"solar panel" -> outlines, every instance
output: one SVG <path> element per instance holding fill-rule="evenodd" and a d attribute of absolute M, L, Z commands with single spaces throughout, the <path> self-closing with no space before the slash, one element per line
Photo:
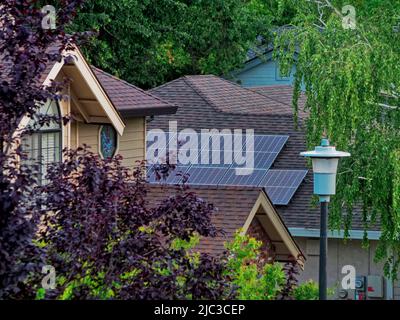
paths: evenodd
<path fill-rule="evenodd" d="M 288 136 L 270 135 L 256 135 L 254 138 L 254 150 L 257 152 L 266 152 L 279 153 L 282 149 L 284 145 L 287 141 L 289 137 Z"/>
<path fill-rule="evenodd" d="M 200 185 L 218 185 L 220 180 L 222 179 L 225 174 L 227 169 L 223 167 L 219 167 L 209 166 L 210 167 L 202 166 L 192 166 L 184 173 L 189 175 L 188 182 L 189 184 Z"/>
<path fill-rule="evenodd" d="M 266 170 L 270 168 L 274 162 L 278 154 L 279 153 L 261 152 L 252 152 L 247 154 L 243 154 L 244 159 L 243 157 L 242 161 L 245 160 L 243 165 L 236 165 L 237 161 L 234 161 L 234 163 L 232 167 L 249 167 L 252 161 L 246 160 L 246 158 L 249 159 L 254 159 L 253 167 L 256 169 L 262 169 Z"/>
<path fill-rule="evenodd" d="M 306 170 L 268 170 L 267 174 L 260 180 L 259 186 L 265 187 L 266 191 L 272 202 L 276 205 L 287 205 L 300 185 L 306 175 L 308 171 Z"/>
<path fill-rule="evenodd" d="M 239 175 L 236 169 L 232 168 L 228 168 L 230 169 L 227 169 L 225 174 L 219 183 L 219 185 L 224 185 L 247 186 L 258 186 L 260 180 L 266 175 L 267 171 L 268 170 L 260 169 L 249 169 L 250 174 L 243 175 Z"/>
<path fill-rule="evenodd" d="M 279 153 L 288 139 L 288 136 L 261 135 L 254 135 L 254 141 L 253 152 L 249 151 L 246 142 L 245 137 L 243 137 L 244 143 L 242 149 L 243 151 L 241 156 L 246 157 L 252 156 L 254 160 L 254 169 L 268 169 L 271 167 Z M 232 162 L 234 163 L 232 167 L 245 167 L 251 164 L 249 162 L 242 164 L 237 164 L 238 161 L 233 157 L 234 161 Z"/>
<path fill-rule="evenodd" d="M 155 169 L 154 171 L 155 166 L 151 166 L 147 169 L 147 173 L 148 179 L 146 180 L 150 183 L 157 184 L 177 184 L 181 182 L 182 180 L 183 175 L 186 173 L 189 168 L 190 167 L 186 166 L 177 165 L 174 171 L 170 172 L 170 173 L 166 179 L 157 180 L 159 179 L 157 179 Z M 159 170 L 159 174 L 163 173 Z"/>
<path fill-rule="evenodd" d="M 241 146 L 243 141 L 239 141 L 239 135 L 223 134 L 209 134 L 209 136 L 202 136 L 200 140 L 201 144 L 201 150 L 233 150 L 234 146 L 235 140 L 237 140 L 236 144 Z"/>
<path fill-rule="evenodd" d="M 246 147 L 246 135 L 240 135 L 229 136 L 222 134 L 218 134 L 219 139 L 215 139 L 216 143 L 212 144 L 212 139 L 202 141 L 201 136 L 196 137 L 191 146 L 187 142 L 193 138 L 193 133 L 187 133 L 182 136 L 175 133 L 167 133 L 165 150 L 159 150 L 150 154 L 151 160 L 157 160 L 161 157 L 166 155 L 173 138 L 178 140 L 178 161 L 177 168 L 163 183 L 174 184 L 182 182 L 182 175 L 188 175 L 188 183 L 193 185 L 258 186 L 265 188 L 273 204 L 280 205 L 287 205 L 305 177 L 307 170 L 269 170 L 288 139 L 288 136 L 270 135 L 254 135 L 254 151 L 249 151 Z M 242 146 L 241 160 L 245 160 L 243 164 L 237 164 L 233 148 L 238 145 Z M 250 168 L 248 174 L 240 174 L 237 169 L 243 170 L 251 164 L 245 158 L 250 155 L 254 160 L 254 168 Z M 149 168 L 149 183 L 161 183 L 155 179 L 155 174 Z M 148 137 L 154 140 L 154 133 L 149 132 Z M 147 144 L 150 151 L 156 151 L 151 149 L 153 142 Z"/>
<path fill-rule="evenodd" d="M 221 149 L 223 150 L 202 150 L 199 154 L 199 162 L 198 166 L 213 167 L 222 167 L 227 168 L 231 167 L 233 159 L 233 155 L 231 151 Z"/>
<path fill-rule="evenodd" d="M 158 133 L 150 131 L 147 136 L 147 161 L 150 163 L 165 163 L 168 152 L 175 152 L 169 148 L 172 140 L 178 140 L 178 155 L 177 159 L 179 164 L 180 157 L 179 154 L 187 156 L 180 158 L 183 160 L 189 158 L 193 159 L 188 163 L 184 161 L 183 165 L 200 164 L 207 166 L 212 165 L 212 167 L 228 167 L 232 164 L 233 167 L 240 167 L 249 166 L 248 155 L 254 159 L 254 168 L 259 169 L 269 169 L 286 142 L 289 136 L 259 135 L 255 135 L 253 150 L 250 152 L 246 146 L 246 136 L 239 134 L 231 136 L 224 134 L 218 134 L 218 139 L 215 140 L 216 144 L 212 144 L 212 139 L 204 140 L 199 136 L 194 138 L 195 134 L 190 132 L 184 134 L 170 133 L 166 133 L 166 148 L 157 149 Z M 232 147 L 238 146 L 239 144 L 242 148 L 237 160 Z M 195 153 L 194 158 L 190 157 L 190 152 Z M 194 144 L 188 145 L 189 140 Z M 228 140 L 224 140 L 227 136 Z"/>

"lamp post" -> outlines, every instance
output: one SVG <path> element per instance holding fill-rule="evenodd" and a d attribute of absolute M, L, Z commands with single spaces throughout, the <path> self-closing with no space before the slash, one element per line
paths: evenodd
<path fill-rule="evenodd" d="M 329 140 L 325 138 L 321 140 L 321 146 L 316 146 L 314 151 L 301 152 L 300 155 L 311 158 L 314 175 L 314 194 L 318 195 L 321 206 L 320 229 L 320 246 L 319 269 L 319 300 L 327 300 L 327 270 L 326 266 L 327 258 L 327 233 L 328 211 L 328 204 L 330 200 L 330 196 L 336 194 L 336 176 L 339 159 L 343 157 L 349 157 L 351 153 L 337 151 L 335 147 L 329 145 Z"/>

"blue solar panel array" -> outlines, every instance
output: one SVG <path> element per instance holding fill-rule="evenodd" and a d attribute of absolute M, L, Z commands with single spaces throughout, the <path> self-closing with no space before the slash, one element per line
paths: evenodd
<path fill-rule="evenodd" d="M 199 161 L 192 163 L 181 163 L 184 165 L 197 165 L 200 161 L 204 167 L 208 165 L 226 167 L 244 167 L 247 163 L 241 163 L 237 164 L 233 150 L 235 145 L 241 145 L 243 151 L 242 156 L 245 156 L 245 151 L 253 153 L 254 161 L 254 168 L 261 169 L 269 169 L 273 163 L 288 139 L 288 136 L 272 135 L 254 135 L 254 149 L 249 151 L 250 146 L 246 146 L 246 139 L 245 135 L 233 135 L 221 134 L 215 137 L 219 138 L 219 143 L 215 145 L 211 144 L 211 139 L 203 143 L 197 134 L 187 133 L 182 140 L 180 136 L 178 141 L 176 133 L 166 133 L 165 144 L 163 140 L 159 149 L 157 144 L 159 136 L 155 133 L 150 131 L 147 136 L 147 160 L 150 164 L 157 163 L 165 163 L 168 152 L 172 141 L 178 144 L 178 151 L 177 158 L 179 164 L 180 156 L 188 157 L 192 156 Z M 193 148 L 188 145 L 188 141 L 195 141 Z M 208 158 L 208 163 L 202 162 L 202 156 Z"/>
<path fill-rule="evenodd" d="M 247 151 L 245 137 L 240 141 L 238 135 L 228 139 L 228 143 L 225 146 L 221 141 L 221 146 L 212 146 L 208 145 L 204 146 L 199 142 L 200 147 L 189 149 L 187 143 L 194 135 L 188 134 L 185 141 L 178 141 L 178 160 L 182 154 L 188 159 L 192 157 L 198 161 L 188 163 L 182 163 L 178 161 L 175 172 L 170 175 L 166 180 L 162 180 L 161 183 L 176 184 L 181 182 L 183 174 L 188 177 L 188 183 L 194 185 L 248 186 L 253 186 L 264 187 L 273 204 L 278 205 L 287 205 L 302 182 L 308 171 L 306 170 L 281 170 L 269 169 L 288 139 L 288 136 L 260 135 L 254 136 L 254 167 L 250 174 L 244 175 L 239 175 L 237 169 L 244 169 L 245 165 L 238 165 L 232 162 L 232 153 L 227 151 L 231 151 L 233 145 L 232 140 L 236 139 L 236 143 L 241 142 L 244 151 Z M 176 134 L 168 134 L 165 148 L 160 150 L 153 149 L 154 136 L 148 135 L 148 159 L 149 164 L 160 162 L 164 162 L 172 140 L 170 139 L 176 139 Z M 156 178 L 152 165 L 149 167 L 149 183 L 160 183 Z M 205 153 L 208 153 L 209 163 L 199 164 L 202 154 L 204 158 Z M 227 154 L 231 158 L 224 159 Z"/>
<path fill-rule="evenodd" d="M 267 193 L 273 204 L 280 205 L 287 205 L 294 195 L 296 191 L 307 174 L 308 170 L 268 170 L 266 174 L 262 179 L 259 185 L 265 187 Z"/>

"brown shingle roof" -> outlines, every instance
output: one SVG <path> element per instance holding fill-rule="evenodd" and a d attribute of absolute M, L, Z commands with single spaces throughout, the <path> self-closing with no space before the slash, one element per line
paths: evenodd
<path fill-rule="evenodd" d="M 252 87 L 251 90 L 255 92 L 259 93 L 271 99 L 279 102 L 286 106 L 282 108 L 281 114 L 288 114 L 290 117 L 293 113 L 293 107 L 292 103 L 293 91 L 293 87 L 288 85 L 276 85 L 274 86 L 266 86 Z M 304 107 L 306 102 L 306 97 L 304 93 L 299 95 L 298 104 L 298 109 L 299 117 L 303 119 L 307 117 L 308 112 L 304 111 Z"/>
<path fill-rule="evenodd" d="M 212 222 L 218 229 L 222 229 L 225 233 L 213 238 L 202 238 L 197 247 L 200 251 L 214 254 L 218 254 L 224 252 L 224 243 L 233 239 L 234 233 L 239 229 L 243 227 L 250 213 L 263 189 L 259 187 L 246 187 L 240 188 L 232 186 L 193 186 L 189 189 L 197 194 L 197 196 L 203 199 L 207 202 L 214 205 L 215 210 L 215 214 L 212 218 Z M 177 191 L 173 186 L 159 185 L 149 185 L 149 191 L 146 199 L 150 205 L 154 205 L 158 204 L 167 197 L 172 195 Z"/>
<path fill-rule="evenodd" d="M 168 121 L 176 120 L 178 124 L 178 130 L 185 128 L 191 128 L 195 130 L 216 128 L 217 129 L 254 129 L 256 134 L 288 135 L 289 139 L 271 168 L 276 169 L 302 169 L 307 168 L 306 160 L 298 154 L 306 149 L 306 140 L 304 131 L 303 120 L 300 121 L 298 129 L 296 129 L 291 104 L 293 90 L 290 86 L 255 88 L 256 93 L 225 80 L 214 76 L 192 76 L 180 78 L 151 90 L 151 92 L 163 99 L 179 106 L 176 115 L 158 116 L 147 125 L 149 129 L 160 128 L 168 131 Z M 311 169 L 287 206 L 276 206 L 277 210 L 288 227 L 319 229 L 319 209 L 310 205 L 313 192 L 313 180 Z M 362 229 L 362 221 L 359 214 L 353 221 L 351 229 Z M 304 103 L 304 95 L 300 102 Z"/>
<path fill-rule="evenodd" d="M 175 113 L 177 109 L 177 106 L 167 102 L 127 82 L 109 74 L 102 70 L 93 66 L 92 67 L 93 71 L 114 105 L 123 117 L 142 116 L 160 114 L 168 114 Z"/>
<path fill-rule="evenodd" d="M 212 75 L 200 76 L 188 76 L 184 77 L 186 83 L 192 87 L 194 91 L 218 111 L 230 113 L 232 112 L 246 114 L 269 114 L 274 113 L 275 110 L 285 110 L 289 114 L 292 110 L 282 103 L 276 100 L 254 92 L 248 89 L 231 82 Z"/>

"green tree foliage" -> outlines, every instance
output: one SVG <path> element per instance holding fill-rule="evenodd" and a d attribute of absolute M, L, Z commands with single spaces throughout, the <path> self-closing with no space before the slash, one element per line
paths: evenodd
<path fill-rule="evenodd" d="M 297 287 L 293 289 L 293 295 L 295 300 L 318 300 L 319 298 L 319 293 L 318 284 L 314 282 L 311 280 L 308 281 L 303 283 Z"/>
<path fill-rule="evenodd" d="M 319 300 L 319 290 L 318 283 L 312 280 L 307 281 L 300 284 L 294 288 L 292 293 L 294 300 Z M 334 297 L 335 295 L 335 288 L 328 288 L 327 291 L 328 297 Z"/>
<path fill-rule="evenodd" d="M 344 28 L 342 19 L 349 16 L 349 12 L 342 12 L 343 6 L 349 4 L 345 1 L 307 1 L 279 0 L 280 5 L 296 9 L 292 21 L 292 28 L 277 37 L 276 55 L 280 57 L 282 68 L 285 72 L 293 62 L 293 54 L 295 50 L 299 52 L 295 77 L 295 93 L 294 105 L 297 113 L 297 104 L 296 99 L 301 89 L 301 83 L 305 85 L 307 99 L 306 108 L 310 114 L 307 124 L 308 146 L 312 147 L 319 143 L 321 136 L 325 133 L 338 148 L 351 152 L 352 157 L 342 161 L 339 169 L 337 193 L 333 200 L 329 226 L 336 229 L 343 228 L 347 231 L 351 226 L 354 208 L 361 208 L 362 220 L 366 231 L 374 222 L 381 226 L 382 236 L 376 256 L 376 260 L 384 260 L 386 271 L 395 274 L 400 260 L 399 176 L 400 124 L 399 98 L 400 94 L 400 2 L 386 0 L 352 1 L 356 16 L 356 25 L 354 29 Z"/>
<path fill-rule="evenodd" d="M 265 2 L 258 0 L 120 0 L 116 1 L 104 0 L 88 0 L 75 21 L 74 30 L 83 31 L 93 30 L 98 33 L 84 48 L 86 55 L 93 64 L 132 83 L 144 87 L 152 87 L 186 74 L 223 74 L 241 66 L 248 50 L 254 43 L 257 35 L 267 36 L 270 20 Z"/>
<path fill-rule="evenodd" d="M 233 285 L 237 288 L 237 299 L 244 300 L 272 300 L 276 299 L 286 281 L 284 272 L 281 265 L 277 263 L 273 264 L 268 264 L 260 263 L 260 252 L 261 242 L 255 239 L 237 232 L 233 241 L 226 244 L 229 254 L 226 273 L 231 277 Z"/>

